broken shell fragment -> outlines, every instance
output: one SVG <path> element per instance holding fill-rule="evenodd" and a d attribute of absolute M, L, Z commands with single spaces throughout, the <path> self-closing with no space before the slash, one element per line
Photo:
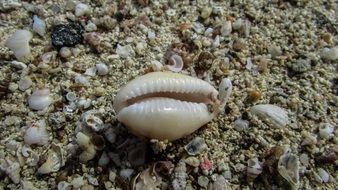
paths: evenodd
<path fill-rule="evenodd" d="M 168 68 L 170 71 L 175 72 L 180 72 L 183 68 L 184 64 L 182 59 L 181 56 L 177 55 L 178 54 L 174 54 L 170 56 L 169 61 L 168 59 L 169 64 L 164 67 Z"/>
<path fill-rule="evenodd" d="M 52 100 L 49 95 L 50 95 L 50 93 L 49 89 L 45 88 L 46 89 L 38 89 L 33 92 L 33 94 L 28 97 L 28 104 L 31 109 L 36 110 L 43 110 L 47 108 L 49 108 L 48 107 L 52 101 Z"/>
<path fill-rule="evenodd" d="M 325 139 L 329 139 L 333 137 L 334 136 L 333 134 L 334 130 L 334 126 L 328 123 L 322 123 L 319 128 L 319 134 L 321 138 Z"/>
<path fill-rule="evenodd" d="M 83 151 L 79 156 L 79 158 L 80 162 L 84 163 L 94 158 L 96 154 L 96 151 L 95 146 L 91 141 L 90 137 L 85 134 L 81 132 L 78 132 L 76 136 L 76 141 L 79 145 L 80 147 Z"/>
<path fill-rule="evenodd" d="M 24 138 L 24 142 L 29 145 L 36 144 L 40 145 L 44 145 L 48 143 L 49 137 L 48 133 L 46 129 L 46 124 L 45 120 L 39 120 L 39 121 L 34 123 L 30 126 L 28 128 L 26 131 Z"/>
<path fill-rule="evenodd" d="M 40 174 L 46 174 L 59 171 L 59 169 L 65 165 L 65 159 L 61 144 L 54 144 L 53 142 L 52 147 L 48 152 L 47 159 L 39 168 L 37 172 Z"/>
<path fill-rule="evenodd" d="M 257 176 L 258 178 L 258 175 L 262 173 L 263 169 L 260 162 L 259 163 L 258 158 L 252 158 L 254 159 L 250 159 L 248 160 L 247 173 L 247 177 L 250 181 L 256 178 Z"/>
<path fill-rule="evenodd" d="M 297 156 L 293 154 L 285 152 L 279 159 L 278 164 L 278 171 L 281 176 L 291 185 L 291 189 L 294 189 L 292 190 L 298 189 L 299 185 L 299 165 L 298 156 Z"/>
<path fill-rule="evenodd" d="M 195 138 L 187 144 L 184 148 L 187 152 L 189 155 L 194 156 L 199 154 L 208 148 L 203 138 L 199 137 L 197 137 Z"/>
<path fill-rule="evenodd" d="M 219 92 L 212 86 L 203 80 L 176 73 L 168 72 L 152 72 L 137 78 L 131 81 L 118 92 L 114 101 L 114 108 L 117 114 L 118 120 L 126 125 L 131 132 L 136 135 L 161 140 L 175 140 L 184 136 L 190 134 L 213 119 L 218 113 L 222 111 L 231 91 L 231 83 L 228 78 L 226 88 L 220 88 L 220 99 L 217 98 Z M 208 105 L 212 105 L 213 110 L 209 112 Z"/>
<path fill-rule="evenodd" d="M 273 127 L 277 128 L 281 128 L 286 126 L 289 122 L 289 120 L 287 112 L 283 109 L 275 105 L 269 104 L 259 104 L 261 105 L 256 105 L 251 108 L 250 111 L 252 114 L 258 116 L 258 118 L 262 120 Z"/>
<path fill-rule="evenodd" d="M 14 34 L 6 41 L 6 46 L 13 51 L 15 56 L 18 60 L 22 62 L 26 62 L 29 60 L 30 54 L 31 53 L 30 50 L 29 42 L 32 38 L 33 37 L 32 33 L 26 30 L 16 30 Z"/>

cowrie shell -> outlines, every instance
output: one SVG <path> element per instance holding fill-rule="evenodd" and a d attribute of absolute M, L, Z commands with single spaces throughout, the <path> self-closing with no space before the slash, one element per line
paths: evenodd
<path fill-rule="evenodd" d="M 155 139 L 164 140 L 166 139 L 172 141 L 180 138 L 193 132 L 213 119 L 219 112 L 217 109 L 212 112 L 209 111 L 208 104 L 216 106 L 220 105 L 221 101 L 217 99 L 218 91 L 208 83 L 200 79 L 176 73 L 166 72 L 153 72 L 136 78 L 125 85 L 116 95 L 113 105 L 117 115 L 117 119 L 125 125 L 134 135 Z"/>

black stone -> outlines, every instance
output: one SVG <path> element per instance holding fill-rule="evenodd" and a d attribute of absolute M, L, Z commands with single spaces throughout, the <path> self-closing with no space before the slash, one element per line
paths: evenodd
<path fill-rule="evenodd" d="M 83 39 L 83 37 L 84 29 L 80 23 L 77 23 L 73 22 L 75 23 L 61 24 L 57 25 L 53 27 L 51 37 L 53 46 L 59 49 L 63 47 L 71 47 L 76 45 L 82 43 Z"/>

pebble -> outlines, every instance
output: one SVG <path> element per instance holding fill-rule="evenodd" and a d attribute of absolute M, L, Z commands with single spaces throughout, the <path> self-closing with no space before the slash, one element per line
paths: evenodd
<path fill-rule="evenodd" d="M 82 176 L 74 178 L 71 182 L 71 186 L 72 185 L 74 189 L 78 189 L 84 185 L 85 183 L 85 182 Z"/>
<path fill-rule="evenodd" d="M 244 23 L 243 19 L 240 18 L 238 19 L 232 24 L 232 28 L 235 30 L 239 30 L 243 27 Z"/>
<path fill-rule="evenodd" d="M 338 47 L 335 47 L 331 48 L 324 48 L 320 54 L 320 57 L 324 59 L 334 61 L 332 60 L 337 60 L 338 58 Z"/>
<path fill-rule="evenodd" d="M 135 55 L 135 53 L 132 47 L 129 45 L 121 46 L 123 45 L 118 44 L 116 50 L 116 55 L 117 53 L 120 57 L 125 58 L 130 57 L 134 57 Z"/>
<path fill-rule="evenodd" d="M 75 14 L 78 18 L 79 17 L 90 14 L 90 7 L 87 5 L 83 3 L 80 3 L 76 5 L 75 8 Z"/>
<path fill-rule="evenodd" d="M 97 26 L 92 22 L 90 22 L 85 26 L 85 30 L 88 32 L 92 32 L 97 30 Z"/>
<path fill-rule="evenodd" d="M 199 176 L 198 179 L 198 184 L 202 187 L 206 188 L 208 186 L 209 182 L 209 181 L 208 177 L 204 176 Z"/>
<path fill-rule="evenodd" d="M 278 56 L 282 55 L 282 51 L 280 47 L 275 45 L 272 45 L 268 47 L 268 51 L 272 58 L 274 58 Z"/>
<path fill-rule="evenodd" d="M 204 20 L 205 19 L 209 18 L 212 12 L 212 7 L 208 6 L 207 6 L 203 7 L 203 8 L 201 12 L 201 16 Z"/>
<path fill-rule="evenodd" d="M 134 171 L 133 169 L 123 169 L 120 171 L 120 175 L 122 178 L 130 180 L 131 179 L 131 175 L 135 172 Z"/>
<path fill-rule="evenodd" d="M 71 52 L 70 48 L 66 47 L 62 47 L 59 52 L 61 57 L 66 58 L 68 58 L 72 56 L 72 50 Z"/>
<path fill-rule="evenodd" d="M 107 75 L 109 72 L 108 66 L 106 64 L 102 63 L 99 63 L 95 65 L 95 66 L 97 70 L 98 75 Z"/>
<path fill-rule="evenodd" d="M 225 21 L 222 25 L 220 31 L 221 35 L 224 37 L 229 36 L 231 34 L 232 30 L 232 26 L 231 21 Z"/>
<path fill-rule="evenodd" d="M 61 24 L 57 25 L 52 28 L 52 32 L 51 36 L 52 40 L 52 45 L 57 48 L 59 49 L 65 46 L 68 47 L 72 47 L 80 43 L 82 43 L 84 30 L 81 24 L 80 23 L 72 22 L 74 23 Z"/>
<path fill-rule="evenodd" d="M 194 157 L 189 157 L 185 159 L 185 163 L 189 165 L 194 167 L 198 167 L 200 164 L 200 160 L 198 158 Z"/>
<path fill-rule="evenodd" d="M 18 88 L 22 91 L 24 91 L 31 87 L 31 86 L 33 83 L 31 79 L 29 78 L 31 77 L 26 76 L 22 78 L 21 78 L 19 82 L 18 83 Z"/>
<path fill-rule="evenodd" d="M 14 68 L 22 70 L 23 69 L 27 68 L 27 65 L 24 63 L 17 61 L 12 61 L 11 64 Z"/>
<path fill-rule="evenodd" d="M 66 99 L 71 102 L 75 101 L 76 99 L 77 101 L 77 97 L 76 93 L 72 92 L 68 92 L 66 95 Z"/>
<path fill-rule="evenodd" d="M 238 118 L 240 119 L 237 119 L 234 123 L 234 128 L 238 131 L 243 131 L 249 128 L 249 122 L 245 120 Z"/>
<path fill-rule="evenodd" d="M 31 54 L 29 42 L 30 42 L 33 36 L 31 32 L 26 30 L 16 30 L 7 40 L 5 46 L 7 47 L 14 52 L 14 54 L 17 60 L 23 62 L 28 62 Z"/>
<path fill-rule="evenodd" d="M 328 172 L 321 168 L 318 168 L 318 174 L 322 180 L 322 182 L 327 183 L 328 182 L 330 178 L 330 174 Z"/>
<path fill-rule="evenodd" d="M 193 30 L 197 33 L 199 34 L 203 34 L 205 30 L 205 28 L 203 24 L 198 22 L 193 22 L 192 25 Z"/>
<path fill-rule="evenodd" d="M 334 136 L 333 134 L 334 130 L 334 126 L 329 123 L 324 123 L 320 124 L 319 130 L 319 134 L 321 138 L 325 139 L 329 139 Z"/>

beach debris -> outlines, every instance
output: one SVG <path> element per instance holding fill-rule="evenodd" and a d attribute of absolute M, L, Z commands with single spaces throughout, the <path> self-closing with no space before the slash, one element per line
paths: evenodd
<path fill-rule="evenodd" d="M 39 145 L 43 145 L 48 144 L 49 136 L 49 135 L 46 129 L 46 124 L 45 120 L 40 120 L 36 122 L 34 122 L 30 125 L 28 127 L 25 133 L 24 140 L 25 143 L 29 145 L 37 144 Z"/>
<path fill-rule="evenodd" d="M 43 36 L 45 35 L 46 31 L 46 26 L 45 22 L 36 15 L 33 15 L 33 26 L 32 26 L 34 33 L 35 31 L 38 35 Z"/>
<path fill-rule="evenodd" d="M 39 167 L 37 173 L 42 174 L 48 174 L 50 173 L 59 171 L 59 169 L 65 165 L 65 155 L 62 148 L 62 144 L 59 143 L 59 144 L 52 143 L 51 149 L 49 151 L 48 149 L 46 161 Z"/>
<path fill-rule="evenodd" d="M 286 126 L 289 122 L 288 113 L 282 108 L 278 106 L 270 104 L 261 104 L 251 107 L 250 112 L 254 115 L 259 116 L 257 117 L 273 127 L 277 128 L 281 128 Z"/>
<path fill-rule="evenodd" d="M 200 164 L 200 160 L 196 157 L 191 156 L 185 159 L 185 163 L 189 165 L 190 166 L 194 167 L 198 167 Z"/>
<path fill-rule="evenodd" d="M 17 60 L 23 62 L 28 62 L 30 59 L 31 53 L 29 43 L 33 36 L 31 32 L 26 30 L 16 30 L 7 40 L 5 45 L 14 52 L 14 54 Z"/>
<path fill-rule="evenodd" d="M 50 92 L 48 88 L 43 88 L 45 89 L 37 89 L 33 91 L 32 96 L 31 94 L 28 98 L 28 104 L 30 109 L 37 110 L 43 110 L 47 109 L 51 102 L 52 102 L 52 98 L 50 96 Z"/>
<path fill-rule="evenodd" d="M 196 137 L 188 143 L 184 148 L 189 155 L 194 156 L 200 154 L 205 150 L 208 148 L 208 147 L 205 142 L 203 138 L 199 137 Z"/>
<path fill-rule="evenodd" d="M 61 24 L 57 25 L 52 28 L 52 32 L 51 37 L 53 46 L 59 49 L 66 46 L 67 47 L 72 47 L 83 42 L 83 34 L 84 30 L 81 24 L 80 23 L 72 22 L 73 23 Z"/>

